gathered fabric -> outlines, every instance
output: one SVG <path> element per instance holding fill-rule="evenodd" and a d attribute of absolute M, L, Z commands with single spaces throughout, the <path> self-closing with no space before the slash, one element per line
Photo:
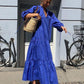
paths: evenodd
<path fill-rule="evenodd" d="M 29 46 L 26 59 L 23 72 L 22 80 L 26 81 L 30 80 L 28 81 L 39 80 L 40 82 L 40 84 L 58 84 L 58 80 L 56 71 L 55 66 L 53 62 L 51 50 L 50 46 L 50 42 L 51 36 L 52 27 L 53 25 L 55 28 L 55 25 L 60 32 L 64 31 L 61 29 L 62 28 L 60 27 L 64 25 L 55 17 L 51 11 L 50 13 L 47 9 L 47 17 L 45 17 L 45 15 L 43 11 L 43 8 L 39 5 L 41 11 L 40 13 L 41 19 L 38 23 L 36 31 L 32 34 L 32 36 Z M 37 6 L 33 6 L 33 7 L 29 9 L 22 13 L 22 14 L 23 19 L 25 15 L 31 12 L 33 12 L 33 9 Z"/>

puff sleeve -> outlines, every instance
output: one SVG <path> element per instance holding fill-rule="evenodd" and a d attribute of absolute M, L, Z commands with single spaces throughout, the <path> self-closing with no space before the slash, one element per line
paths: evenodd
<path fill-rule="evenodd" d="M 24 17 L 29 13 L 32 13 L 36 10 L 37 6 L 33 5 L 35 6 L 33 6 L 30 8 L 22 12 L 21 15 L 21 16 L 24 21 Z M 38 12 L 38 11 L 37 10 L 37 12 Z"/>
<path fill-rule="evenodd" d="M 54 13 L 53 12 L 52 19 L 52 26 L 56 28 L 57 28 L 58 31 L 61 32 L 64 30 L 60 27 L 63 26 L 64 26 L 63 23 L 60 22 L 56 17 Z"/>

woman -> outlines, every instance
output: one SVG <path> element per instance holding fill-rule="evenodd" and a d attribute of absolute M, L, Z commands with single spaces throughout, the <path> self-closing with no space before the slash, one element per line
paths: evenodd
<path fill-rule="evenodd" d="M 37 26 L 37 30 L 33 33 L 30 43 L 28 50 L 27 57 L 25 63 L 25 64 L 22 80 L 26 81 L 28 80 L 33 82 L 33 84 L 36 84 L 36 80 L 39 80 L 40 84 L 58 84 L 57 74 L 56 71 L 55 66 L 52 60 L 52 55 L 50 47 L 50 43 L 49 45 L 51 37 L 52 26 L 56 28 L 57 28 L 58 31 L 61 32 L 64 30 L 66 32 L 67 32 L 66 28 L 64 26 L 55 16 L 56 15 L 47 9 L 47 8 L 50 4 L 51 0 L 41 0 L 41 1 L 40 5 L 35 6 L 37 5 L 35 5 L 31 7 L 31 8 L 27 10 L 22 12 L 22 16 L 23 20 L 25 18 L 35 17 L 35 16 L 37 17 L 39 21 Z M 40 10 L 40 13 L 33 13 L 37 7 L 37 6 L 39 7 L 38 10 Z"/>

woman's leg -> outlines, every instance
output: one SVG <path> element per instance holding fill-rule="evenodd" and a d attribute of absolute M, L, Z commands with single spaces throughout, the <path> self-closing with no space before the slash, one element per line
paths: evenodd
<path fill-rule="evenodd" d="M 32 84 L 40 84 L 39 80 L 34 80 L 33 82 L 32 80 Z"/>
<path fill-rule="evenodd" d="M 36 84 L 36 81 L 34 79 L 33 84 Z"/>

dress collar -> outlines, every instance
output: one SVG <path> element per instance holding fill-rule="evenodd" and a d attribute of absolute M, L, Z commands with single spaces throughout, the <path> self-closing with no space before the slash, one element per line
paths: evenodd
<path fill-rule="evenodd" d="M 44 16 L 46 17 L 48 17 L 48 9 L 46 7 L 47 16 L 45 16 L 44 9 L 43 12 Z M 41 5 L 37 5 L 40 6 L 43 10 L 43 7 Z"/>

